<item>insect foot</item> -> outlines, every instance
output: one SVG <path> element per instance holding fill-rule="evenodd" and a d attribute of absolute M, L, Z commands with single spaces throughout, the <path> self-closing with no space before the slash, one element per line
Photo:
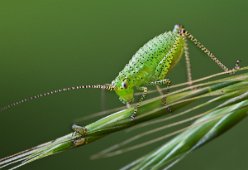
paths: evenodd
<path fill-rule="evenodd" d="M 234 68 L 229 71 L 231 71 L 230 74 L 235 74 L 237 70 L 238 71 L 240 68 L 240 60 L 236 60 L 236 62 Z"/>
<path fill-rule="evenodd" d="M 138 108 L 137 105 L 134 109 L 134 111 L 130 117 L 132 121 L 135 120 L 137 111 L 138 111 Z"/>
<path fill-rule="evenodd" d="M 234 68 L 235 70 L 239 70 L 240 68 L 240 60 L 237 60 Z"/>
<path fill-rule="evenodd" d="M 130 116 L 131 120 L 135 120 L 136 115 L 134 114 Z"/>
<path fill-rule="evenodd" d="M 172 111 L 171 107 L 166 107 L 167 112 L 171 113 Z"/>
<path fill-rule="evenodd" d="M 73 123 L 72 128 L 75 132 L 81 134 L 79 135 L 85 136 L 87 132 L 87 128 L 74 124 Z"/>
<path fill-rule="evenodd" d="M 170 106 L 167 106 L 167 97 L 162 97 L 161 102 L 162 100 L 163 105 L 166 107 L 166 111 L 170 113 L 172 112 L 172 110 Z"/>

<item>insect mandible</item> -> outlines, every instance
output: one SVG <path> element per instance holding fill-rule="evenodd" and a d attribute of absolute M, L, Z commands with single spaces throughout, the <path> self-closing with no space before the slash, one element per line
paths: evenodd
<path fill-rule="evenodd" d="M 155 85 L 168 84 L 171 82 L 167 79 L 165 79 L 168 73 L 178 62 L 182 58 L 183 52 L 185 56 L 187 71 L 188 83 L 191 84 L 192 82 L 191 70 L 190 61 L 187 43 L 187 39 L 191 41 L 221 68 L 225 71 L 229 71 L 229 69 L 209 50 L 202 44 L 191 34 L 181 25 L 175 25 L 173 31 L 169 31 L 161 34 L 155 37 L 149 41 L 135 53 L 129 62 L 124 68 L 112 82 L 111 84 L 99 85 L 83 85 L 55 90 L 30 97 L 21 100 L 8 105 L 4 107 L 2 107 L 0 111 L 3 111 L 20 104 L 25 102 L 49 95 L 72 90 L 85 89 L 83 88 L 103 89 L 113 91 L 118 95 L 121 102 L 128 105 L 134 101 L 134 93 L 136 90 L 144 92 L 134 109 L 134 113 L 131 117 L 134 119 L 139 106 L 141 101 L 145 98 L 147 91 L 147 85 Z M 74 124 L 73 129 L 80 132 L 80 133 L 84 133 L 85 129 L 82 127 L 75 125 Z M 233 70 L 238 69 L 239 67 L 239 62 L 237 59 L 236 65 Z"/>

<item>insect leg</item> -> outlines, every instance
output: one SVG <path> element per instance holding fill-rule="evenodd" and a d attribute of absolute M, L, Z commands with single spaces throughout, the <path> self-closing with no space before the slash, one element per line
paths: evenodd
<path fill-rule="evenodd" d="M 137 89 L 143 91 L 143 93 L 140 98 L 139 101 L 135 107 L 134 110 L 133 114 L 131 115 L 131 119 L 134 120 L 136 116 L 136 114 L 141 103 L 145 98 L 147 94 L 147 90 L 148 92 L 147 87 L 140 87 Z"/>
<path fill-rule="evenodd" d="M 171 83 L 172 82 L 168 79 L 164 79 L 160 80 L 148 83 L 148 85 L 170 85 Z"/>
<path fill-rule="evenodd" d="M 186 39 L 185 40 L 184 50 L 185 60 L 186 66 L 187 76 L 187 80 L 190 87 L 192 84 L 192 73 L 190 60 L 189 53 L 188 45 Z"/>
<path fill-rule="evenodd" d="M 190 40 L 201 50 L 211 58 L 209 59 L 211 59 L 222 69 L 227 72 L 227 71 L 231 70 L 225 66 L 214 54 L 201 43 L 191 34 L 187 31 L 186 30 L 182 30 L 182 34 L 184 35 Z M 239 60 L 237 60 L 236 66 L 232 69 L 234 72 L 239 68 L 238 63 L 239 65 Z"/>
<path fill-rule="evenodd" d="M 164 94 L 161 89 L 157 84 L 156 87 L 160 95 L 163 96 L 161 100 L 164 106 L 165 105 L 166 107 L 166 101 L 167 99 L 165 95 L 164 97 Z M 166 109 L 168 112 L 172 112 L 170 108 L 171 107 L 167 107 Z M 169 89 L 168 91 L 167 89 L 165 94 L 169 93 Z M 168 84 L 168 86 L 169 86 L 169 85 Z"/>
<path fill-rule="evenodd" d="M 160 95 L 163 96 L 164 94 L 159 86 L 160 85 L 165 85 L 170 86 L 171 82 L 169 79 L 162 79 L 164 80 L 160 80 L 148 83 L 148 85 L 156 86 L 156 88 Z M 165 96 L 162 100 L 163 100 L 163 103 L 167 103 L 166 102 Z M 168 91 L 169 90 L 165 91 L 168 92 Z"/>
<path fill-rule="evenodd" d="M 167 87 L 170 86 L 171 82 L 169 79 L 162 79 L 164 80 L 160 80 L 153 82 L 152 82 L 147 85 L 155 85 L 157 90 L 162 97 L 163 95 L 162 100 L 163 104 L 166 105 L 166 97 L 165 97 L 163 92 L 159 86 L 160 85 L 167 85 Z M 166 108 L 170 113 L 171 111 L 171 110 L 168 106 L 168 108 Z M 168 91 L 170 90 L 166 90 L 166 93 L 170 92 Z"/>

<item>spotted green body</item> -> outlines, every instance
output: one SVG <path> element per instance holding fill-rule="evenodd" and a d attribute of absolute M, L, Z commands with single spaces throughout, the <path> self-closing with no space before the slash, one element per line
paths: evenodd
<path fill-rule="evenodd" d="M 136 52 L 129 62 L 119 74 L 112 83 L 115 91 L 119 97 L 120 100 L 124 103 L 129 103 L 133 101 L 134 97 L 134 92 L 135 88 L 143 87 L 152 82 L 162 80 L 166 77 L 167 74 L 180 59 L 182 55 L 185 43 L 185 39 L 180 32 L 180 28 L 176 25 L 173 31 L 166 32 L 156 37 L 149 41 L 142 47 Z"/>

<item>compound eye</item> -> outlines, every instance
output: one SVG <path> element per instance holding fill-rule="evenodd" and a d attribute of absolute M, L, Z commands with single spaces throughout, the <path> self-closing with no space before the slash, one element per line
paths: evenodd
<path fill-rule="evenodd" d="M 128 84 L 127 80 L 124 80 L 122 83 L 122 88 L 127 89 L 128 88 Z"/>

